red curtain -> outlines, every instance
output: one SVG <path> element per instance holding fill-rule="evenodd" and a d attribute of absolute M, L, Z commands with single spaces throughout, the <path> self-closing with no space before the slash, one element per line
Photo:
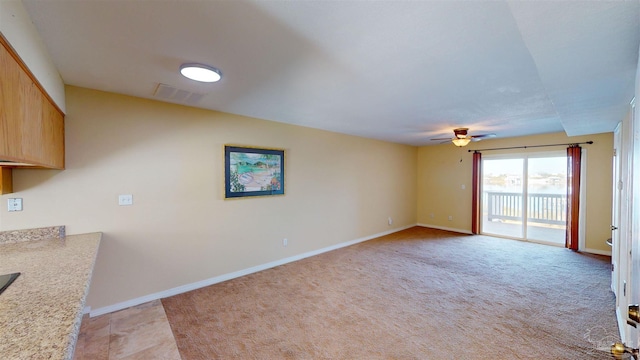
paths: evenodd
<path fill-rule="evenodd" d="M 480 192 L 481 170 L 481 153 L 477 151 L 473 153 L 472 196 L 472 234 L 480 234 Z"/>
<path fill-rule="evenodd" d="M 565 247 L 575 251 L 579 250 L 578 249 L 579 212 L 580 192 L 581 147 L 579 145 L 575 144 L 568 147 L 567 152 L 567 207 L 566 230 L 566 240 Z"/>

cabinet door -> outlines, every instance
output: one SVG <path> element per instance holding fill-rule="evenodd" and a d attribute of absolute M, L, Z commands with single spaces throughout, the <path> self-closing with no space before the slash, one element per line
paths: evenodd
<path fill-rule="evenodd" d="M 56 169 L 64 169 L 65 165 L 64 130 L 64 117 L 52 103 L 47 99 L 43 97 L 42 102 L 42 141 L 46 146 L 42 155 L 43 162 Z"/>
<path fill-rule="evenodd" d="M 24 163 L 42 167 L 64 169 L 64 116 L 47 95 L 18 57 L 12 51 L 0 34 L 0 110 L 0 159 Z"/>
<path fill-rule="evenodd" d="M 38 164 L 42 162 L 42 156 L 44 152 L 44 145 L 41 138 L 42 128 L 42 95 L 40 91 L 26 74 L 22 73 L 20 79 L 19 93 L 23 96 L 21 103 L 22 112 L 21 131 L 21 146 L 22 162 Z"/>
<path fill-rule="evenodd" d="M 23 93 L 26 98 L 25 104 L 28 104 L 28 108 L 24 109 L 25 116 L 22 125 L 22 156 L 25 162 L 50 168 L 64 169 L 64 119 L 62 115 L 49 99 L 43 95 L 39 89 L 31 82 L 23 86 Z"/>
<path fill-rule="evenodd" d="M 22 154 L 22 143 L 21 145 L 23 109 L 20 105 L 23 98 L 21 90 L 21 75 L 23 71 L 6 49 L 0 45 L 0 107 L 2 111 L 0 111 L 0 158 L 4 158 L 10 160 L 19 160 Z"/>

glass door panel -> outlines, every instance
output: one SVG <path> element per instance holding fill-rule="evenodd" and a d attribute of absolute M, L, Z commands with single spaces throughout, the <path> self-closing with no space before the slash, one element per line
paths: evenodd
<path fill-rule="evenodd" d="M 515 159 L 482 159 L 482 192 L 483 196 L 482 203 L 482 232 L 490 234 L 514 238 L 524 238 L 523 219 L 524 208 L 523 195 L 525 179 L 524 174 L 524 158 Z"/>
<path fill-rule="evenodd" d="M 526 239 L 561 244 L 565 244 L 566 216 L 567 161 L 565 153 L 561 153 L 557 156 L 540 158 L 529 158 L 527 170 L 527 206 Z"/>

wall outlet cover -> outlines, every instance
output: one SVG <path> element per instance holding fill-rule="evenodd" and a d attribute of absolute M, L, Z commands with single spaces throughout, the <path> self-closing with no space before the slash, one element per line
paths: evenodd
<path fill-rule="evenodd" d="M 9 198 L 8 201 L 8 211 L 11 212 L 18 211 L 22 211 L 22 198 Z"/>
<path fill-rule="evenodd" d="M 133 198 L 131 194 L 127 194 L 123 195 L 119 195 L 118 202 L 119 205 L 121 206 L 125 206 L 132 205 L 133 203 Z"/>

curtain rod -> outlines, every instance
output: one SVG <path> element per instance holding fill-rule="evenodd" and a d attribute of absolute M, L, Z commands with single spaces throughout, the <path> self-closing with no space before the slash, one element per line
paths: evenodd
<path fill-rule="evenodd" d="M 468 152 L 473 152 L 490 151 L 497 150 L 518 149 L 534 148 L 543 147 L 561 146 L 572 145 L 591 144 L 595 143 L 592 141 L 589 141 L 585 142 L 573 143 L 553 144 L 543 145 L 521 146 L 512 147 L 496 148 L 484 149 L 472 150 L 468 150 Z"/>

